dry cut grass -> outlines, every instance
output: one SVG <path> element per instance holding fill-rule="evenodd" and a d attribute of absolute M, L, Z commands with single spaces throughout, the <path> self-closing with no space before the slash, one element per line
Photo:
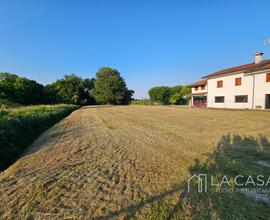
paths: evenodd
<path fill-rule="evenodd" d="M 269 204 L 254 200 L 241 193 L 225 194 L 210 193 L 206 194 L 187 193 L 187 179 L 196 172 L 210 172 L 216 175 L 225 174 L 231 176 L 242 172 L 254 174 L 258 173 L 269 174 L 269 169 L 256 164 L 257 160 L 270 161 L 270 145 L 268 141 L 270 137 L 270 112 L 264 112 L 217 110 L 154 106 L 133 106 L 101 107 L 85 107 L 76 111 L 39 137 L 27 151 L 26 155 L 5 171 L 0 174 L 0 217 L 5 219 L 121 219 L 239 219 L 258 218 L 263 219 L 270 215 Z"/>

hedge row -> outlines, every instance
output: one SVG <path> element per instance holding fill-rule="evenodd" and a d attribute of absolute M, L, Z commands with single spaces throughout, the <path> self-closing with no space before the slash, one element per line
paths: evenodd
<path fill-rule="evenodd" d="M 4 170 L 15 161 L 30 144 L 44 131 L 68 115 L 73 111 L 78 108 L 78 106 L 72 105 L 62 105 L 44 106 L 33 106 L 4 109 L 0 109 L 0 170 Z"/>
<path fill-rule="evenodd" d="M 141 99 L 143 100 L 134 100 L 130 103 L 133 105 L 153 105 L 158 104 L 150 100 L 146 99 Z"/>

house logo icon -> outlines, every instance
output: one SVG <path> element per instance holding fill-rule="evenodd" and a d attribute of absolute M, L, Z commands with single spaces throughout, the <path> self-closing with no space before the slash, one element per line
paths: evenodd
<path fill-rule="evenodd" d="M 207 174 L 200 174 L 196 175 L 196 174 L 192 176 L 188 179 L 188 192 L 190 192 L 192 187 L 191 188 L 193 181 L 196 185 L 197 183 L 197 191 L 198 193 L 207 192 Z"/>

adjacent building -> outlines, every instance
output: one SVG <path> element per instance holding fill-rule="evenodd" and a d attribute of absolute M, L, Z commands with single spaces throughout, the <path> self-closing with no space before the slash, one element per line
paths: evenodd
<path fill-rule="evenodd" d="M 255 62 L 226 69 L 204 76 L 201 80 L 189 85 L 192 89 L 191 100 L 191 106 L 196 107 L 224 108 L 241 109 L 270 109 L 270 59 L 264 61 L 262 58 L 263 53 L 257 52 L 254 54 L 255 58 Z"/>

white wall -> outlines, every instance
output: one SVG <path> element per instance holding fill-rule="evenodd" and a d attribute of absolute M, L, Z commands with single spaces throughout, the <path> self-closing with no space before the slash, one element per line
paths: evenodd
<path fill-rule="evenodd" d="M 255 84 L 254 101 L 254 107 L 259 107 L 260 105 L 263 110 L 265 107 L 265 96 L 266 94 L 270 94 L 270 83 L 268 82 L 266 82 L 266 73 L 261 73 L 259 74 L 255 74 Z"/>
<path fill-rule="evenodd" d="M 266 73 L 263 73 L 251 75 L 247 75 L 243 73 L 236 74 L 224 76 L 208 79 L 208 107 L 219 108 L 252 109 L 254 105 L 254 108 L 260 105 L 263 110 L 265 107 L 265 94 L 270 94 L 270 83 L 266 83 Z M 248 103 L 235 103 L 235 95 L 248 95 Z M 224 96 L 225 98 L 224 103 L 215 103 L 215 96 Z M 239 86 L 235 86 L 235 79 L 240 77 L 242 78 L 242 84 Z M 217 81 L 223 80 L 223 88 L 217 88 Z M 255 78 L 254 85 L 254 103 L 252 103 L 253 97 L 253 77 Z"/>
<path fill-rule="evenodd" d="M 201 85 L 200 87 L 199 85 L 199 88 L 196 92 L 195 87 L 192 87 L 192 94 L 200 93 L 207 92 L 207 86 L 206 84 L 205 89 L 202 89 Z"/>
<path fill-rule="evenodd" d="M 246 76 L 242 73 L 238 74 L 236 74 L 219 77 L 210 79 L 208 79 L 208 107 L 219 108 L 252 108 L 252 95 L 253 81 L 252 76 Z M 235 103 L 235 96 L 237 95 L 248 95 L 248 102 L 246 103 Z M 226 97 L 224 103 L 215 103 L 215 96 L 222 96 Z M 239 78 L 241 77 L 242 79 L 242 84 L 239 86 L 235 86 L 235 78 Z M 220 81 L 218 80 L 223 80 L 223 87 L 221 88 L 217 88 L 217 81 Z"/>

